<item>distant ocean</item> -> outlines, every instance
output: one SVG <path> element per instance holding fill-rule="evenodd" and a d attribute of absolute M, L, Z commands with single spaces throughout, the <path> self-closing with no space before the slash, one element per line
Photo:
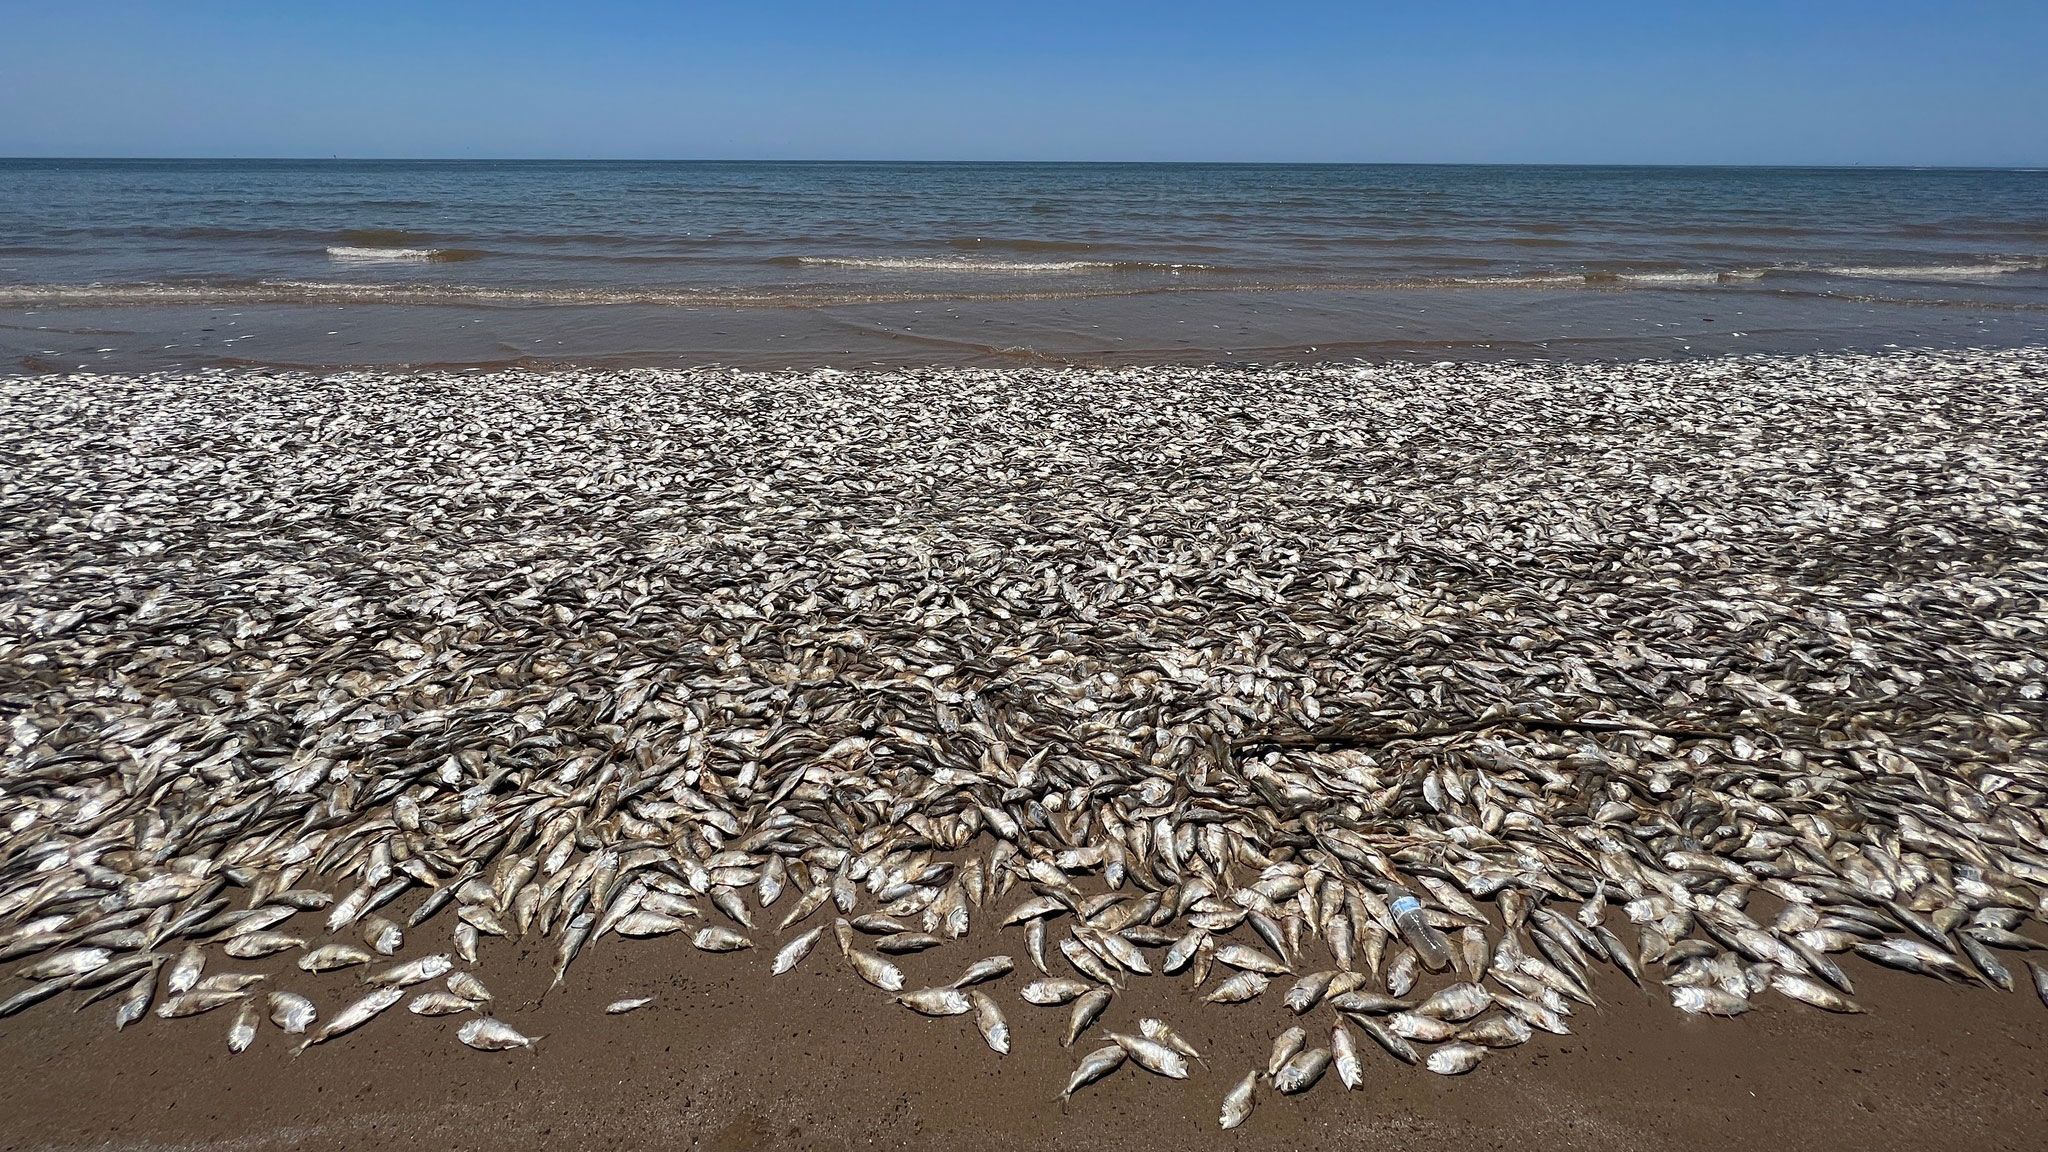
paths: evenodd
<path fill-rule="evenodd" d="M 1466 351 L 1617 353 L 1886 343 L 2009 343 L 2041 339 L 2048 322 L 2048 172 L 1872 169 L 796 163 L 81 161 L 0 161 L 0 349 L 32 367 L 245 361 L 318 364 L 548 360 L 794 362 L 810 359 L 1207 358 Z"/>

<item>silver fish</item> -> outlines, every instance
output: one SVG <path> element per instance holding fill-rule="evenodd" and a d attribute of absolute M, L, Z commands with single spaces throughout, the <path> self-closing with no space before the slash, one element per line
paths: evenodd
<path fill-rule="evenodd" d="M 433 989 L 415 995 L 407 1004 L 407 1010 L 412 1014 L 426 1016 L 441 1016 L 475 1010 L 476 1005 L 469 1000 L 445 990 Z"/>
<path fill-rule="evenodd" d="M 1254 1106 L 1255 1094 L 1259 1073 L 1255 1070 L 1247 1072 L 1225 1096 L 1222 1105 L 1219 1122 L 1223 1129 L 1230 1130 L 1242 1125 L 1250 1116 Z"/>
<path fill-rule="evenodd" d="M 370 1021 L 404 997 L 404 989 L 397 987 L 387 987 L 371 993 L 346 1007 L 317 1032 L 302 1042 L 297 1051 L 334 1039 Z"/>
<path fill-rule="evenodd" d="M 752 942 L 745 937 L 726 929 L 714 926 L 708 926 L 697 931 L 691 938 L 692 945 L 701 950 L 709 952 L 731 952 L 752 947 Z"/>
<path fill-rule="evenodd" d="M 1086 982 L 1064 978 L 1049 977 L 1027 983 L 1021 991 L 1022 999 L 1037 1006 L 1057 1006 L 1066 1004 L 1096 987 Z"/>
<path fill-rule="evenodd" d="M 1302 1093 L 1313 1087 L 1321 1078 L 1332 1062 L 1331 1052 L 1324 1048 L 1315 1048 L 1302 1051 L 1293 1056 L 1272 1078 L 1273 1087 L 1281 1093 L 1290 1095 Z"/>
<path fill-rule="evenodd" d="M 1171 1046 L 1145 1036 L 1111 1032 L 1110 1038 L 1125 1049 L 1133 1062 L 1150 1072 L 1172 1079 L 1186 1079 L 1190 1073 L 1186 1057 Z"/>
<path fill-rule="evenodd" d="M 1356 1090 L 1363 1085 L 1363 1066 L 1353 1036 L 1343 1022 L 1333 1025 L 1330 1049 L 1332 1061 L 1340 1081 L 1347 1089 Z"/>
<path fill-rule="evenodd" d="M 822 936 L 825 929 L 821 926 L 812 928 L 785 944 L 775 955 L 771 968 L 772 975 L 782 975 L 792 970 L 802 963 Z"/>
<path fill-rule="evenodd" d="M 1278 1035 L 1273 1042 L 1265 1074 L 1270 1079 L 1277 1076 L 1281 1068 L 1306 1047 L 1307 1034 L 1305 1029 L 1297 1026 L 1288 1028 Z"/>
<path fill-rule="evenodd" d="M 972 1002 L 967 994 L 952 986 L 927 988 L 901 994 L 896 998 L 898 1002 L 921 1014 L 936 1017 L 963 1015 L 972 1010 Z"/>
<path fill-rule="evenodd" d="M 289 991 L 273 990 L 266 995 L 271 1022 L 287 1034 L 302 1034 L 317 1019 L 317 1010 L 312 1002 L 305 997 Z"/>
<path fill-rule="evenodd" d="M 472 1048 L 487 1051 L 498 1051 L 516 1048 L 530 1049 L 537 1045 L 542 1037 L 527 1037 L 511 1026 L 493 1017 L 484 1016 L 469 1021 L 460 1028 L 457 1035 L 460 1042 Z"/>
<path fill-rule="evenodd" d="M 1264 992 L 1270 982 L 1269 978 L 1259 973 L 1246 971 L 1241 972 L 1220 984 L 1204 999 L 1208 1002 L 1222 1004 L 1240 1003 L 1254 999 Z"/>
<path fill-rule="evenodd" d="M 1455 1042 L 1438 1048 L 1430 1054 L 1424 1062 L 1425 1067 L 1431 1072 L 1447 1076 L 1464 1074 L 1477 1067 L 1484 1057 L 1486 1049 L 1469 1043 Z"/>
<path fill-rule="evenodd" d="M 1074 1001 L 1066 1030 L 1061 1042 L 1063 1046 L 1071 1046 L 1080 1035 L 1097 1019 L 1108 1006 L 1111 1000 L 1111 993 L 1106 989 L 1097 988 L 1085 993 Z"/>
<path fill-rule="evenodd" d="M 433 954 L 415 960 L 402 963 L 368 975 L 364 979 L 365 983 L 382 986 L 401 988 L 439 978 L 452 972 L 455 960 L 446 954 Z"/>
<path fill-rule="evenodd" d="M 1095 1050 L 1084 1057 L 1057 1098 L 1063 1104 L 1081 1088 L 1095 1082 L 1112 1073 L 1124 1063 L 1128 1057 L 1126 1050 L 1120 1045 L 1112 1044 Z"/>
<path fill-rule="evenodd" d="M 969 993 L 975 1012 L 977 1028 L 989 1048 L 999 1054 L 1007 1054 L 1010 1049 L 1010 1036 L 1008 1026 L 999 1006 L 994 999 L 976 988 Z"/>

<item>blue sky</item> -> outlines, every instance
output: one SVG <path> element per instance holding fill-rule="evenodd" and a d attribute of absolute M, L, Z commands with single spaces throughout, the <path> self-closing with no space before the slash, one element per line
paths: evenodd
<path fill-rule="evenodd" d="M 265 3 L 0 0 L 0 155 L 1011 159 L 2048 165 L 2048 0 L 1989 2 L 1572 3 L 1125 2 L 841 3 L 590 0 L 576 4 L 271 0 Z"/>

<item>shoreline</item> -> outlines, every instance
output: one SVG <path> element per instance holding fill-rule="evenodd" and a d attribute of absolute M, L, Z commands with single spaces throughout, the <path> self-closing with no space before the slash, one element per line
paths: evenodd
<path fill-rule="evenodd" d="M 0 308 L 0 371 L 154 371 L 220 367 L 303 369 L 735 367 L 764 370 L 903 368 L 926 366 L 1247 365 L 1514 359 L 1611 360 L 2048 345 L 2048 313 L 2031 304 L 1850 295 L 1790 296 L 1743 291 L 1467 289 L 1391 293 L 1199 293 L 1064 300 L 937 300 L 792 309 L 609 305 L 487 306 L 377 304 Z"/>
<path fill-rule="evenodd" d="M 446 1019 L 396 1009 L 306 1053 L 265 1019 L 239 1056 L 224 1041 L 240 1005 L 113 1030 L 114 996 L 75 1012 L 80 986 L 0 1021 L 0 1068 L 19 1084 L 0 1150 L 349 1143 L 350 1147 L 1081 1148 L 1741 1147 L 1772 1139 L 1814 1148 L 2029 1147 L 2048 1124 L 2046 1009 L 2007 930 L 2048 943 L 2048 732 L 2042 723 L 2048 347 L 1622 361 L 841 371 L 189 372 L 0 377 L 0 454 L 21 463 L 0 501 L 0 800 L 0 1000 L 71 974 L 17 974 L 63 947 L 180 955 L 313 997 L 324 1021 L 364 992 L 357 967 L 311 976 L 293 962 L 329 940 L 358 943 L 371 913 L 407 924 L 392 963 L 472 950 L 494 1014 L 540 1042 L 532 1051 L 471 1052 Z M 1408 1004 L 1463 978 L 1491 989 L 1490 1020 L 1545 1019 L 1502 993 L 1543 988 L 1569 1010 L 1567 1035 L 1527 1027 L 1464 1076 L 1438 1076 L 1362 1044 L 1364 1087 L 1261 1088 L 1244 1127 L 1218 1134 L 1218 1102 L 1290 1024 L 1323 1038 L 1378 1011 L 1282 1005 L 1298 977 L 1343 971 L 1400 998 L 1416 963 L 1386 911 L 1395 883 L 1420 891 L 1459 971 L 1421 973 Z M 1016 971 L 975 987 L 1000 1001 L 1012 1050 L 992 1053 L 971 1015 L 926 1020 L 857 978 L 830 925 L 867 914 L 902 920 L 847 933 L 863 955 L 885 935 L 931 934 L 928 948 L 891 955 L 909 988 L 944 985 L 980 957 L 1009 956 Z M 1060 1107 L 1054 1097 L 1082 1055 L 1148 1016 L 1163 1019 L 1204 1053 L 1184 1083 L 1125 1067 Z M 1288 970 L 1247 1004 L 1205 1004 L 1234 961 L 1168 975 L 1169 939 L 1209 965 L 1227 945 L 1281 955 Z M 1117 984 L 1103 1020 L 1063 1048 L 1068 1009 L 1022 1001 L 1043 952 L 1053 975 Z M 564 925 L 585 907 L 617 918 L 681 904 L 642 941 L 605 933 L 560 960 Z M 1879 967 L 1854 945 L 1934 937 L 1955 968 L 1941 981 Z M 1830 956 L 1861 1013 L 1836 1015 L 1797 1002 L 1783 976 L 1826 972 Z M 291 938 L 265 957 L 230 959 L 223 942 L 254 930 Z M 775 951 L 811 928 L 822 937 L 791 973 L 768 974 Z M 1718 992 L 1735 1020 L 1687 1015 L 1673 991 Z M 730 956 L 688 943 L 707 924 L 752 940 Z"/>

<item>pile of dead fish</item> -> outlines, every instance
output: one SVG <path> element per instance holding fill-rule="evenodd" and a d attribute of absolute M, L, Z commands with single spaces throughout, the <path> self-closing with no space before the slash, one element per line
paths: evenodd
<path fill-rule="evenodd" d="M 0 380 L 0 1016 L 43 1002 L 115 1001 L 115 1023 L 233 1009 L 232 1044 L 247 1047 L 266 1019 L 317 1044 L 393 1007 L 460 1015 L 473 1047 L 528 1045 L 468 966 L 499 936 L 550 940 L 559 983 L 586 949 L 670 934 L 708 952 L 772 949 L 778 974 L 828 957 L 919 1013 L 969 1017 L 999 1053 L 1023 1004 L 1057 1009 L 1080 1062 L 1062 1098 L 1125 1065 L 1180 1079 L 1199 1049 L 1165 1020 L 1122 1021 L 1118 992 L 1147 975 L 1185 982 L 1224 1028 L 1293 1024 L 1224 1101 L 1223 1124 L 1243 1122 L 1260 1083 L 1296 1094 L 1333 1069 L 1355 1087 L 1364 1051 L 1459 1074 L 1634 981 L 1708 1015 L 1792 1002 L 1850 1012 L 1862 962 L 2011 991 L 2048 897 L 2048 352 L 1996 351 L 1611 364 L 759 374 L 641 370 L 550 374 L 80 376 Z M 892 959 L 1003 926 L 1029 955 L 976 957 L 953 985 L 910 990 Z M 333 1014 L 230 963 L 275 953 L 369 977 Z"/>

